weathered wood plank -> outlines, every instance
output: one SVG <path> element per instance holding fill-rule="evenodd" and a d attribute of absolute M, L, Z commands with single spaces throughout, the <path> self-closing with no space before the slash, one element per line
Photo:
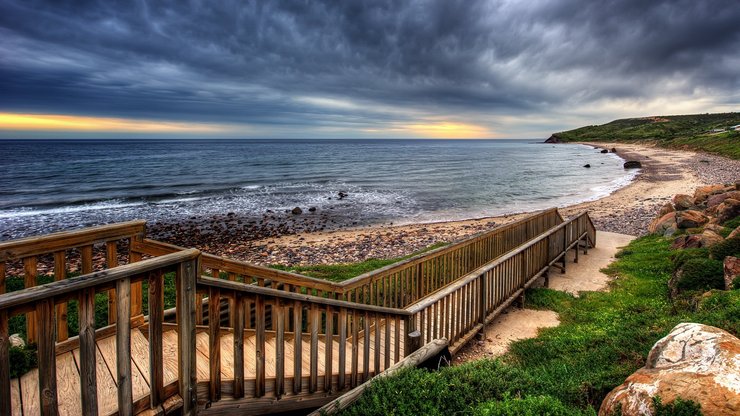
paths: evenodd
<path fill-rule="evenodd" d="M 220 400 L 221 396 L 221 360 L 220 337 L 220 301 L 221 303 L 220 289 L 211 287 L 209 291 L 209 349 L 207 357 L 209 358 L 209 400 L 213 402 Z"/>
<path fill-rule="evenodd" d="M 155 408 L 161 404 L 164 399 L 163 353 L 162 340 L 163 331 L 164 291 L 164 279 L 162 270 L 159 269 L 148 272 L 148 301 L 149 323 L 148 330 L 149 352 L 149 368 L 150 398 L 150 407 Z M 142 264 L 142 262 L 136 264 Z"/>
<path fill-rule="evenodd" d="M 237 295 L 234 303 L 233 322 L 234 326 L 233 339 L 233 352 L 234 358 L 233 362 L 234 380 L 233 395 L 236 400 L 244 396 L 244 336 L 245 304 L 244 297 Z"/>
<path fill-rule="evenodd" d="M 346 383 L 345 377 L 346 373 L 346 355 L 347 333 L 347 310 L 344 308 L 340 308 L 338 320 L 339 328 L 339 349 L 338 354 L 339 362 L 338 371 L 339 369 L 338 382 L 338 391 L 344 390 Z"/>
<path fill-rule="evenodd" d="M 179 363 L 178 367 L 179 393 L 183 400 L 182 414 L 195 416 L 197 412 L 196 380 L 195 333 L 196 329 L 195 320 L 195 309 L 196 279 L 201 270 L 199 256 L 191 260 L 178 264 L 176 275 L 177 305 L 178 341 L 178 353 Z"/>
<path fill-rule="evenodd" d="M 265 305 L 264 298 L 258 295 L 255 300 L 255 316 L 256 322 L 255 326 L 256 334 L 256 365 L 255 369 L 256 375 L 256 382 L 255 397 L 261 397 L 266 393 L 265 382 L 265 357 L 266 353 L 265 348 Z"/>
<path fill-rule="evenodd" d="M 318 305 L 314 304 L 311 304 L 310 311 L 310 330 L 311 334 L 310 347 L 310 361 L 309 384 L 309 393 L 313 393 L 317 391 L 318 387 L 318 349 L 319 315 Z"/>
<path fill-rule="evenodd" d="M 27 257 L 23 259 L 24 277 L 24 288 L 30 288 L 37 286 L 37 257 Z M 35 312 L 30 312 L 26 314 L 26 328 L 27 340 L 29 344 L 37 342 L 37 325 L 38 327 L 37 317 Z"/>
<path fill-rule="evenodd" d="M 0 310 L 0 414 L 9 415 L 11 414 L 11 388 L 9 350 L 9 324 L 7 311 Z"/>
<path fill-rule="evenodd" d="M 98 415 L 96 354 L 95 335 L 95 292 L 94 288 L 81 290 L 78 303 L 79 307 L 79 360 L 81 396 L 83 414 L 87 414 Z"/>
<path fill-rule="evenodd" d="M 334 319 L 333 307 L 327 305 L 326 310 L 326 321 L 324 342 L 325 350 L 325 369 L 324 373 L 325 375 L 324 392 L 332 392 L 332 377 L 333 355 L 334 347 L 333 343 L 334 325 L 333 327 Z"/>
<path fill-rule="evenodd" d="M 56 415 L 58 410 L 55 345 L 56 339 L 55 328 L 56 324 L 55 319 L 55 310 L 53 298 L 39 302 L 36 304 L 36 315 L 39 319 L 37 327 L 38 353 L 38 359 L 39 381 L 38 387 L 41 400 L 41 415 Z"/>
<path fill-rule="evenodd" d="M 302 329 L 302 305 L 300 301 L 295 301 L 293 307 L 294 342 L 294 366 L 293 371 L 294 377 L 293 394 L 299 394 L 302 388 L 301 384 L 302 366 L 302 335 L 301 337 Z"/>
<path fill-rule="evenodd" d="M 285 393 L 285 363 L 286 359 L 285 348 L 285 331 L 286 321 L 285 314 L 286 307 L 282 304 L 278 304 L 274 310 L 276 314 L 276 335 L 275 360 L 276 364 L 275 371 L 275 387 L 274 389 L 276 397 L 279 398 Z"/>
<path fill-rule="evenodd" d="M 117 243 L 114 241 L 108 241 L 106 244 L 106 266 L 109 270 L 118 266 L 117 247 Z M 108 323 L 111 324 L 115 323 L 117 318 L 116 297 L 115 290 L 110 290 L 108 293 Z"/>
<path fill-rule="evenodd" d="M 67 302 L 56 305 L 57 313 L 57 341 L 63 341 L 68 339 Z M 54 252 L 54 280 L 58 281 L 66 279 L 66 252 L 63 250 Z"/>
<path fill-rule="evenodd" d="M 131 312 L 130 305 L 130 291 L 131 287 L 130 278 L 124 278 L 117 281 L 115 294 L 118 298 L 113 304 L 116 308 L 117 316 L 122 317 L 117 324 L 116 341 L 116 361 L 118 396 L 118 409 L 119 413 L 124 415 L 133 413 L 133 398 L 131 352 L 130 316 Z M 112 297 L 110 291 L 108 295 Z"/>

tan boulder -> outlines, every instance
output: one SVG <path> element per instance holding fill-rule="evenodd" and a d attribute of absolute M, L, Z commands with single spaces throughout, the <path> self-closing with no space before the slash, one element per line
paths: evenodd
<path fill-rule="evenodd" d="M 693 234 L 689 235 L 684 235 L 677 237 L 671 245 L 671 249 L 678 250 L 676 249 L 698 248 L 702 247 L 702 239 L 701 235 L 697 234 Z"/>
<path fill-rule="evenodd" d="M 727 188 L 723 185 L 709 185 L 696 188 L 694 195 L 694 203 L 698 205 L 703 203 L 707 200 L 709 196 L 720 193 L 724 192 Z"/>
<path fill-rule="evenodd" d="M 677 194 L 672 197 L 672 202 L 674 206 L 677 211 L 691 209 L 694 205 L 694 200 L 691 196 L 684 194 Z"/>
<path fill-rule="evenodd" d="M 693 210 L 687 210 L 683 211 L 678 211 L 676 214 L 676 222 L 678 227 L 683 229 L 700 227 L 708 222 L 709 218 L 707 217 L 699 211 Z"/>
<path fill-rule="evenodd" d="M 720 234 L 712 230 L 706 229 L 702 233 L 700 237 L 701 241 L 701 247 L 710 247 L 725 240 Z"/>
<path fill-rule="evenodd" d="M 665 203 L 661 208 L 658 213 L 656 217 L 659 218 L 665 215 L 670 213 L 675 212 L 674 206 L 670 203 Z"/>
<path fill-rule="evenodd" d="M 723 262 L 724 272 L 725 289 L 729 290 L 733 289 L 732 284 L 735 279 L 740 276 L 740 258 L 735 257 L 731 256 L 726 256 Z"/>
<path fill-rule="evenodd" d="M 706 203 L 707 208 L 711 208 L 717 206 L 723 202 L 727 199 L 731 199 L 740 200 L 740 191 L 732 191 L 710 196 L 707 200 Z"/>
<path fill-rule="evenodd" d="M 601 405 L 599 416 L 614 414 L 621 406 L 621 414 L 625 416 L 638 415 L 653 415 L 654 410 L 652 399 L 657 396 L 666 404 L 672 402 L 677 398 L 694 401 L 700 404 L 702 413 L 706 416 L 740 414 L 740 340 L 727 332 L 715 327 L 693 323 L 680 323 L 667 336 L 657 342 L 650 351 L 645 366 L 629 376 L 623 384 L 617 387 L 608 394 Z"/>
<path fill-rule="evenodd" d="M 669 212 L 660 217 L 658 217 L 651 222 L 648 226 L 648 231 L 652 234 L 656 233 L 663 234 L 664 231 L 672 226 L 676 226 L 676 216 L 674 212 Z"/>
<path fill-rule="evenodd" d="M 729 234 L 727 238 L 733 238 L 740 235 L 740 226 L 738 226 Z"/>
<path fill-rule="evenodd" d="M 720 222 L 724 222 L 734 218 L 740 215 L 740 200 L 729 198 L 724 201 L 716 207 L 716 217 Z"/>

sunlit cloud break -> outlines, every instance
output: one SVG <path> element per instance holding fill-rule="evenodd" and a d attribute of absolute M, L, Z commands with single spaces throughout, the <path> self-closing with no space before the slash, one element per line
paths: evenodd
<path fill-rule="evenodd" d="M 0 113 L 0 130 L 23 131 L 69 131 L 92 132 L 126 132 L 149 133 L 221 133 L 233 130 L 231 126 L 212 124 L 131 119 L 45 114 L 34 114 Z"/>

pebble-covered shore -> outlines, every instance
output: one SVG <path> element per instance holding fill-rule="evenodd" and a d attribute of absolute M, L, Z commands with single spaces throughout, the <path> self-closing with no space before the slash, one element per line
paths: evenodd
<path fill-rule="evenodd" d="M 488 230 L 493 226 L 517 219 L 519 215 L 463 221 L 396 226 L 389 224 L 359 226 L 326 212 L 308 212 L 305 208 L 301 214 L 266 212 L 262 218 L 241 218 L 233 213 L 207 218 L 192 218 L 185 222 L 170 224 L 156 223 L 149 226 L 148 233 L 151 237 L 184 246 L 196 247 L 205 251 L 258 264 L 282 264 L 286 265 L 342 263 L 362 261 L 371 258 L 393 258 L 407 255 L 435 243 L 455 241 Z M 660 207 L 675 193 L 690 192 L 697 186 L 712 183 L 731 183 L 740 179 L 740 162 L 717 156 L 635 145 L 614 144 L 598 145 L 604 147 L 616 147 L 618 154 L 626 160 L 639 160 L 644 167 L 633 183 L 606 198 L 562 208 L 561 212 L 567 216 L 588 209 L 598 229 L 632 235 L 642 235 Z"/>

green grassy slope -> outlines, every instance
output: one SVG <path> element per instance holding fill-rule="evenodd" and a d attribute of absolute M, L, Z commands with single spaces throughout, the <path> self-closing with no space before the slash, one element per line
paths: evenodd
<path fill-rule="evenodd" d="M 597 141 L 650 142 L 665 147 L 698 150 L 721 155 L 735 159 L 740 159 L 740 131 L 728 130 L 728 128 L 740 124 L 740 112 L 727 113 L 668 116 L 662 116 L 622 119 L 601 125 L 588 126 L 553 134 L 562 142 L 583 141 Z M 726 131 L 718 133 L 712 130 L 721 129 Z"/>

